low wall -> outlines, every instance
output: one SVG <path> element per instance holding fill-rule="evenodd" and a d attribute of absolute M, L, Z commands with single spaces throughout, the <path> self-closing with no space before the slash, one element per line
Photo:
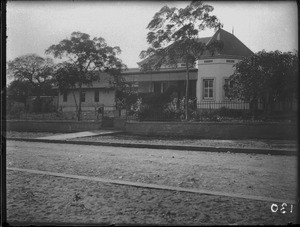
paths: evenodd
<path fill-rule="evenodd" d="M 38 120 L 33 121 L 11 120 L 7 120 L 7 131 L 17 131 L 38 132 L 58 132 L 60 133 L 75 132 L 93 130 L 97 130 L 101 128 L 101 122 L 89 122 L 85 121 L 81 122 L 73 121 L 36 121 Z"/>
<path fill-rule="evenodd" d="M 180 136 L 192 138 L 211 139 L 297 139 L 297 124 L 281 123 L 216 123 L 208 122 L 210 123 L 178 122 L 126 122 L 126 132 L 133 134 L 141 135 L 162 136 Z"/>
<path fill-rule="evenodd" d="M 126 126 L 126 119 L 114 118 L 113 121 L 113 127 L 116 129 L 121 130 L 125 130 Z"/>

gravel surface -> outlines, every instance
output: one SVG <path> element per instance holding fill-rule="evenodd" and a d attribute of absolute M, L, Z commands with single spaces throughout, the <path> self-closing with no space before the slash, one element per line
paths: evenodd
<path fill-rule="evenodd" d="M 265 196 L 290 200 L 294 199 L 296 184 L 297 162 L 295 157 L 201 152 L 107 147 L 20 142 L 16 141 L 7 141 L 7 166 L 97 177 L 172 186 L 203 189 L 249 195 Z M 203 225 L 224 224 L 286 224 L 290 222 L 295 222 L 295 213 L 271 213 L 271 202 L 266 202 L 218 196 L 202 195 L 191 193 L 139 188 L 89 181 L 34 174 L 7 170 L 7 187 L 8 221 L 52 222 L 102 223 L 165 224 Z"/>
<path fill-rule="evenodd" d="M 198 225 L 255 225 L 262 224 L 266 225 L 295 223 L 295 213 L 272 213 L 270 208 L 271 204 L 267 202 L 257 201 L 226 197 L 194 194 L 192 193 L 130 187 L 120 185 L 118 186 L 110 184 L 91 181 L 57 177 L 46 175 L 32 174 L 15 171 L 7 171 L 7 202 L 8 208 L 7 213 L 9 223 L 14 222 L 39 222 L 56 223 L 83 223 L 90 224 L 94 223 L 111 224 L 139 224 Z"/>
<path fill-rule="evenodd" d="M 211 147 L 246 148 L 253 148 L 276 149 L 296 149 L 297 145 L 295 141 L 283 140 L 277 141 L 279 140 L 219 140 L 197 139 L 175 138 L 150 137 L 121 134 L 117 134 L 113 135 L 87 137 L 68 139 L 72 141 L 76 140 L 77 141 L 88 141 L 111 142 L 125 143 L 142 144 L 151 144 L 174 145 L 201 146 L 206 147 Z"/>
<path fill-rule="evenodd" d="M 87 146 L 81 145 L 36 143 L 9 141 L 7 143 L 7 166 L 11 167 L 42 170 L 46 171 L 98 177 L 110 179 L 117 179 L 127 181 L 147 183 L 153 183 L 161 185 L 175 186 L 233 193 L 242 193 L 246 195 L 250 195 L 261 196 L 291 200 L 295 199 L 297 182 L 297 161 L 296 157 L 290 156 L 281 156 L 223 153 L 170 150 L 126 148 L 98 146 Z"/>

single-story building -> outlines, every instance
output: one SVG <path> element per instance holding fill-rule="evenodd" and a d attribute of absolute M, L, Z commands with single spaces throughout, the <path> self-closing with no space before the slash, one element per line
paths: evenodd
<path fill-rule="evenodd" d="M 204 53 L 194 66 L 189 69 L 189 98 L 196 98 L 199 103 L 223 102 L 228 102 L 224 88 L 224 84 L 228 82 L 228 77 L 234 73 L 234 65 L 244 57 L 248 57 L 254 53 L 232 34 L 220 28 L 212 37 L 199 38 L 199 41 L 203 42 L 207 45 L 216 40 L 223 41 L 223 48 L 212 56 L 210 53 Z M 178 92 L 176 97 L 181 98 L 185 96 L 186 70 L 185 63 L 178 63 L 176 67 L 162 66 L 159 70 L 142 72 L 140 68 L 131 68 L 121 74 L 127 82 L 131 83 L 138 93 L 143 93 L 156 92 L 161 93 L 165 91 L 168 87 L 173 86 L 177 87 Z M 84 86 L 81 99 L 82 105 L 82 110 L 95 110 L 100 106 L 115 106 L 115 97 L 116 93 L 114 88 L 110 86 L 111 77 L 105 73 L 101 73 L 100 77 L 100 81 L 94 82 L 91 87 Z M 74 95 L 78 103 L 79 95 L 78 91 L 66 93 L 65 94 L 59 93 L 58 106 L 64 111 L 75 111 L 76 105 Z"/>
<path fill-rule="evenodd" d="M 109 109 L 115 109 L 115 98 L 116 90 L 111 86 L 112 78 L 108 74 L 104 73 L 100 73 L 100 80 L 93 83 L 92 86 L 82 85 L 81 105 L 82 111 L 96 111 L 100 107 L 104 106 Z M 79 99 L 79 93 L 77 89 L 75 90 L 71 90 L 67 93 L 59 92 L 58 97 L 58 106 L 63 112 L 76 111 L 76 102 L 78 105 Z"/>

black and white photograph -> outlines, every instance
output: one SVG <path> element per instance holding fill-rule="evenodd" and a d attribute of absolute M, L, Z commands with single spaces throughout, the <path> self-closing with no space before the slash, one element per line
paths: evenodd
<path fill-rule="evenodd" d="M 78 0 L 52 1 L 16 1 L 6 1 L 5 21 L 6 25 L 4 45 L 6 57 L 3 61 L 5 83 L 0 94 L 3 104 L 2 156 L 1 224 L 13 226 L 71 225 L 75 226 L 124 225 L 148 226 L 233 225 L 282 225 L 299 224 L 298 149 L 298 1 L 82 1 Z"/>

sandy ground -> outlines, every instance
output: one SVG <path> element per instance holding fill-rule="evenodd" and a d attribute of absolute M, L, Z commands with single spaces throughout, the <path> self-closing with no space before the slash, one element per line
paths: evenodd
<path fill-rule="evenodd" d="M 291 199 L 295 199 L 295 191 L 297 184 L 297 159 L 293 156 L 279 156 L 205 152 L 150 149 L 145 149 L 76 145 L 60 144 L 34 143 L 11 141 L 7 141 L 7 166 L 12 167 L 23 168 L 98 177 L 112 179 L 119 179 L 127 181 L 150 183 L 172 186 L 178 186 L 190 188 L 202 188 L 208 190 L 242 193 L 248 195 L 264 196 L 274 198 Z"/>
<path fill-rule="evenodd" d="M 284 199 L 289 200 L 294 200 L 296 195 L 297 177 L 297 158 L 292 156 L 255 155 L 186 151 L 89 146 L 77 145 L 17 142 L 19 141 L 7 141 L 7 167 L 13 167 L 40 170 L 129 181 L 208 190 Z M 234 223 L 247 224 L 261 224 L 294 222 L 295 212 L 287 215 L 272 213 L 270 209 L 271 203 L 234 198 L 202 195 L 181 192 L 177 193 L 168 191 L 144 189 L 139 189 L 127 186 L 116 186 L 102 183 L 23 173 L 8 171 L 8 216 L 10 221 L 22 221 L 29 220 L 40 221 L 105 222 L 109 220 L 113 223 L 184 224 L 230 224 Z M 70 205 L 68 199 L 74 197 L 73 193 L 80 193 L 87 211 L 80 204 Z M 34 202 L 28 193 L 37 196 Z M 68 203 L 71 207 L 65 208 Z"/>
<path fill-rule="evenodd" d="M 269 202 L 264 202 L 226 197 L 195 194 L 191 193 L 149 189 L 124 186 L 118 186 L 105 183 L 48 176 L 44 176 L 20 172 L 8 171 L 7 175 L 8 181 L 8 218 L 9 222 L 36 222 L 59 223 L 63 222 L 70 223 L 79 223 L 126 224 L 149 224 L 160 225 L 164 224 L 173 225 L 226 225 L 230 224 L 241 225 L 254 224 L 252 225 L 264 224 L 268 225 L 275 224 L 286 224 L 295 220 L 295 214 L 289 212 L 285 214 L 271 212 Z"/>

